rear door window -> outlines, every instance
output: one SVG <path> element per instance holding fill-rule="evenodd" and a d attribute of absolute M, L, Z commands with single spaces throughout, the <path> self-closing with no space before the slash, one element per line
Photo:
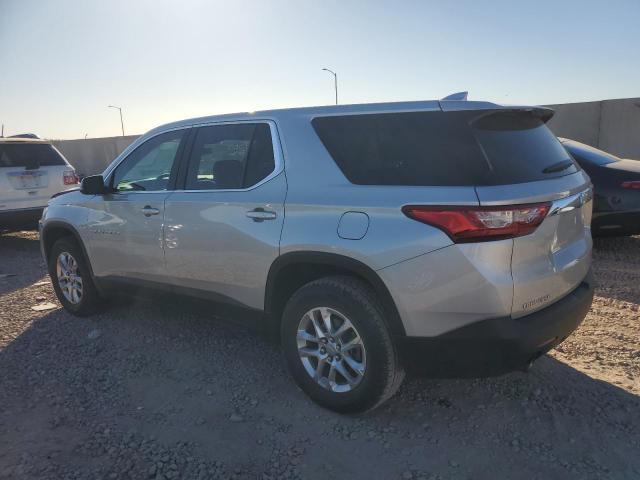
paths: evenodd
<path fill-rule="evenodd" d="M 34 169 L 46 166 L 57 166 L 66 165 L 64 158 L 57 152 L 53 146 L 49 144 L 21 143 L 10 143 L 0 144 L 0 167 L 23 167 L 29 169 Z"/>
<path fill-rule="evenodd" d="M 274 171 L 275 163 L 270 128 L 267 123 L 238 123 L 207 126 L 199 129 L 196 136 L 191 153 L 187 175 L 186 190 L 219 190 L 248 188 L 258 183 Z"/>
<path fill-rule="evenodd" d="M 525 112 L 486 111 L 416 112 L 318 117 L 312 120 L 312 125 L 330 154 L 350 182 L 355 184 L 370 185 L 444 186 L 480 186 L 527 182 L 546 179 L 575 172 L 577 168 L 571 158 L 536 113 Z"/>

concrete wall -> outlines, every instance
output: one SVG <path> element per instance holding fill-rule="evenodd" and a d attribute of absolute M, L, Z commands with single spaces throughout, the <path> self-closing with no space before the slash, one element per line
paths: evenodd
<path fill-rule="evenodd" d="M 640 159 L 640 98 L 609 100 L 568 104 L 548 105 L 556 111 L 555 115 L 549 122 L 549 126 L 556 135 L 576 140 L 582 142 L 624 158 Z"/>
<path fill-rule="evenodd" d="M 112 137 L 72 140 L 54 140 L 52 142 L 75 168 L 79 175 L 91 175 L 100 173 L 131 143 L 139 136 L 128 136 Z"/>

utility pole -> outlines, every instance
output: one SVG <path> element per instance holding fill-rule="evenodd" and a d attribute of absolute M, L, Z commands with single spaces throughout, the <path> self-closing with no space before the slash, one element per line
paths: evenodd
<path fill-rule="evenodd" d="M 4 137 L 4 124 L 2 124 L 1 132 L 0 137 Z"/>
<path fill-rule="evenodd" d="M 334 76 L 334 80 L 335 98 L 335 104 L 338 105 L 338 91 L 337 74 L 333 71 L 327 68 L 322 68 L 323 71 L 326 71 L 330 73 Z"/>
<path fill-rule="evenodd" d="M 122 132 L 122 136 L 125 136 L 124 129 L 122 113 L 122 108 L 117 106 L 109 105 L 108 108 L 114 108 L 119 110 L 121 123 Z"/>

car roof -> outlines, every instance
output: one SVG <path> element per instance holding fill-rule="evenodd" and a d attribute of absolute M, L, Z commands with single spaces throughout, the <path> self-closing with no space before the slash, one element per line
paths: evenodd
<path fill-rule="evenodd" d="M 443 111 L 476 110 L 536 110 L 543 113 L 545 121 L 553 116 L 554 110 L 545 107 L 524 105 L 506 105 L 483 101 L 453 100 L 423 100 L 419 101 L 372 103 L 317 106 L 265 110 L 252 112 L 243 112 L 208 116 L 186 119 L 162 125 L 153 129 L 149 133 L 156 133 L 161 131 L 193 125 L 229 121 L 244 121 L 274 119 L 284 119 L 295 116 L 305 116 L 309 117 L 320 116 L 347 115 L 420 111 L 428 110 Z"/>
<path fill-rule="evenodd" d="M 16 137 L 0 137 L 0 144 L 9 144 L 7 143 L 16 144 L 51 144 L 48 140 L 32 138 Z"/>

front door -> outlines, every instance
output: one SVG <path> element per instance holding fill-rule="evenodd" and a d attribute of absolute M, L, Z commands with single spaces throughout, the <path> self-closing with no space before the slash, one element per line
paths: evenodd
<path fill-rule="evenodd" d="M 164 223 L 164 203 L 176 175 L 177 163 L 186 135 L 186 130 L 175 130 L 155 136 L 143 143 L 118 165 L 107 180 L 112 189 L 112 193 L 96 197 L 89 203 L 88 234 L 92 239 L 87 243 L 95 275 L 100 276 L 136 278 L 142 280 L 161 281 L 165 275 L 163 235 Z"/>
<path fill-rule="evenodd" d="M 165 201 L 165 253 L 167 270 L 176 285 L 193 289 L 207 291 L 211 297 L 258 309 L 263 309 L 265 283 L 270 266 L 279 254 L 279 243 L 284 217 L 284 203 L 286 191 L 286 180 L 282 168 L 282 156 L 275 138 L 275 125 L 265 121 L 218 124 L 199 128 L 195 135 L 189 160 L 184 189 L 174 191 Z"/>

